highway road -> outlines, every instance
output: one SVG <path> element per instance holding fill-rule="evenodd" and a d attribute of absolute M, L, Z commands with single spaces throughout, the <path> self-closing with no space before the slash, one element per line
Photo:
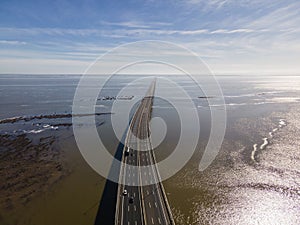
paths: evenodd
<path fill-rule="evenodd" d="M 151 145 L 151 141 L 147 138 L 150 134 L 149 121 L 150 123 L 153 102 L 153 98 L 155 90 L 156 80 L 154 80 L 151 84 L 145 96 L 141 101 L 139 106 L 134 114 L 130 123 L 124 146 L 122 160 L 124 163 L 120 170 L 120 181 L 123 180 L 123 183 L 128 183 L 128 185 L 119 184 L 118 189 L 118 195 L 116 204 L 115 225 L 151 225 L 155 224 L 160 225 L 173 225 L 174 223 L 166 195 L 162 184 L 159 180 L 159 172 L 155 164 L 155 155 Z M 129 165 L 138 166 L 137 170 Z M 126 190 L 127 194 L 124 194 L 124 190 Z"/>

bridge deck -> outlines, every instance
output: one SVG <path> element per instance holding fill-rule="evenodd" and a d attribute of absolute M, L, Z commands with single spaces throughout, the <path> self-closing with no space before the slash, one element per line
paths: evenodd
<path fill-rule="evenodd" d="M 157 168 L 155 165 L 155 157 L 149 137 L 150 136 L 149 121 L 150 123 L 156 81 L 153 81 L 141 102 L 131 121 L 124 147 L 122 160 L 125 165 L 121 167 L 120 174 L 120 179 L 121 179 L 130 185 L 125 185 L 119 184 L 118 189 L 118 194 L 116 206 L 115 225 L 137 225 L 160 224 L 165 225 L 174 223 L 162 183 L 159 182 L 159 173 Z M 130 165 L 139 166 L 137 171 Z M 123 190 L 127 190 L 127 195 L 123 195 Z M 128 147 L 130 147 L 129 153 L 125 153 Z"/>

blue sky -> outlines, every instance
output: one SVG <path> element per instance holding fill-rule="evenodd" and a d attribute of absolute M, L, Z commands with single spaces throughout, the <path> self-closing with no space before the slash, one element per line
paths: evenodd
<path fill-rule="evenodd" d="M 267 73 L 286 74 L 299 74 L 300 68 L 300 2 L 296 0 L 164 0 L 132 0 L 116 1 L 112 0 L 62 1 L 25 1 L 1 0 L 0 5 L 0 73 L 82 73 L 88 65 L 100 55 L 112 48 L 125 43 L 142 40 L 160 40 L 173 42 L 184 46 L 197 53 L 210 67 L 217 74 L 263 74 Z"/>

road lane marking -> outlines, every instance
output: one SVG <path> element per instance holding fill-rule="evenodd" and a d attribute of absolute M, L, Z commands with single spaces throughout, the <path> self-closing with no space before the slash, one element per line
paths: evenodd
<path fill-rule="evenodd" d="M 146 190 L 148 196 L 149 192 L 147 189 L 147 192 Z"/>
<path fill-rule="evenodd" d="M 136 211 L 136 205 L 134 205 L 134 211 Z"/>
<path fill-rule="evenodd" d="M 137 225 L 137 221 L 135 221 L 135 225 Z"/>
<path fill-rule="evenodd" d="M 130 208 L 128 204 L 128 213 L 130 210 Z"/>
<path fill-rule="evenodd" d="M 161 221 L 159 217 L 158 216 L 158 221 L 160 225 L 161 223 Z"/>
<path fill-rule="evenodd" d="M 152 203 L 148 202 L 150 208 L 151 208 L 151 204 Z"/>
<path fill-rule="evenodd" d="M 155 206 L 157 209 L 157 203 L 155 201 Z"/>
<path fill-rule="evenodd" d="M 134 198 L 135 196 L 135 191 L 133 194 Z"/>
<path fill-rule="evenodd" d="M 154 224 L 154 221 L 152 216 L 151 219 L 152 224 Z"/>

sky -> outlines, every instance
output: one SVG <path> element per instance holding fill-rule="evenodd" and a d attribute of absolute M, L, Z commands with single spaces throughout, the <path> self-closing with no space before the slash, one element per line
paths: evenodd
<path fill-rule="evenodd" d="M 5 74 L 17 73 L 26 74 L 81 74 L 98 57 L 119 45 L 142 40 L 159 40 L 171 42 L 185 47 L 196 53 L 209 67 L 216 74 L 300 74 L 300 0 L 294 0 L 143 0 L 91 0 L 81 1 L 75 0 L 65 1 L 61 0 L 39 1 L 29 0 L 25 1 L 1 0 L 0 5 L 0 73 Z M 184 55 L 178 54 L 178 59 L 184 60 Z"/>

